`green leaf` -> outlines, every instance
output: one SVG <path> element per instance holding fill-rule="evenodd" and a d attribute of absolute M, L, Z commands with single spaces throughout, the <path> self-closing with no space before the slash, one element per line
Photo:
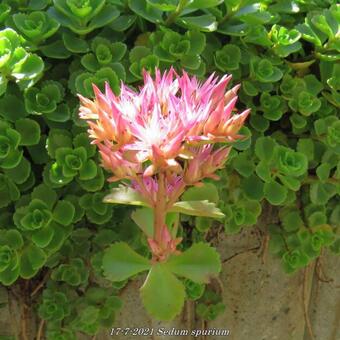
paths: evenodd
<path fill-rule="evenodd" d="M 192 187 L 185 191 L 182 196 L 181 199 L 183 201 L 200 201 L 207 200 L 216 204 L 219 202 L 219 195 L 218 191 L 216 187 L 217 186 L 212 183 L 204 183 L 202 186 L 198 187 Z"/>
<path fill-rule="evenodd" d="M 71 224 L 75 213 L 75 209 L 72 203 L 66 200 L 62 200 L 58 201 L 55 208 L 53 212 L 53 219 L 57 222 L 65 226 Z"/>
<path fill-rule="evenodd" d="M 105 196 L 102 202 L 109 203 L 126 204 L 130 205 L 145 206 L 149 206 L 148 204 L 140 194 L 136 191 L 131 188 L 122 186 L 118 187 L 120 188 L 116 188 L 112 189 L 110 194 Z"/>
<path fill-rule="evenodd" d="M 224 215 L 219 208 L 217 208 L 215 204 L 210 202 L 207 200 L 202 200 L 198 201 L 184 201 L 176 202 L 172 207 L 169 212 L 174 212 L 195 216 L 202 216 L 216 218 L 222 218 L 225 216 Z"/>
<path fill-rule="evenodd" d="M 217 277 L 221 269 L 221 265 L 219 255 L 216 250 L 206 243 L 195 243 L 193 246 L 181 254 L 171 256 L 169 260 L 165 264 L 168 269 L 175 274 L 189 279 L 195 282 L 202 283 L 208 283 L 212 277 Z"/>
<path fill-rule="evenodd" d="M 26 248 L 23 252 L 20 259 L 20 276 L 25 279 L 27 279 L 31 278 L 37 273 L 39 269 L 37 265 L 37 264 L 41 264 L 43 261 L 43 256 L 42 258 L 41 253 L 38 249 L 40 249 L 34 245 L 31 245 L 33 246 L 29 249 Z M 35 250 L 37 250 L 36 253 L 38 256 L 36 261 L 34 260 L 34 256 Z M 36 268 L 33 268 L 33 266 L 31 262 L 31 257 L 33 261 Z"/>
<path fill-rule="evenodd" d="M 54 227 L 50 225 L 49 225 L 33 232 L 32 236 L 32 240 L 36 246 L 41 247 L 39 248 L 44 248 L 49 245 L 53 238 L 54 234 Z"/>
<path fill-rule="evenodd" d="M 104 26 L 109 24 L 119 16 L 119 12 L 116 7 L 110 5 L 106 5 L 101 12 L 96 15 L 91 21 L 88 28 L 82 32 L 87 33 L 88 33 L 93 30 Z"/>
<path fill-rule="evenodd" d="M 66 33 L 63 33 L 62 37 L 64 44 L 64 45 L 70 52 L 75 53 L 85 53 L 89 51 L 89 47 L 87 41 L 83 39 L 79 38 L 75 35 L 74 34 L 65 32 Z"/>
<path fill-rule="evenodd" d="M 273 205 L 279 205 L 283 203 L 286 199 L 287 198 L 288 190 L 283 186 L 277 182 L 275 181 L 271 181 L 273 182 L 265 183 L 264 186 L 264 194 L 266 199 Z"/>
<path fill-rule="evenodd" d="M 113 21 L 110 25 L 111 28 L 115 31 L 122 32 L 126 30 L 133 25 L 133 24 L 136 20 L 137 17 L 134 15 L 121 15 Z"/>
<path fill-rule="evenodd" d="M 189 1 L 189 3 L 186 7 L 186 9 L 201 9 L 215 7 L 224 2 L 222 1 L 224 0 L 191 0 L 193 1 Z"/>
<path fill-rule="evenodd" d="M 121 281 L 129 278 L 134 275 L 147 270 L 151 268 L 151 264 L 149 260 L 143 257 L 137 253 L 126 243 L 121 242 L 119 243 L 114 243 L 106 250 L 104 252 L 102 267 L 104 274 L 109 280 L 114 281 Z"/>
<path fill-rule="evenodd" d="M 95 162 L 91 159 L 89 160 L 86 161 L 86 162 L 80 170 L 79 173 L 79 179 L 82 180 L 89 180 L 94 178 L 97 174 L 97 166 Z"/>
<path fill-rule="evenodd" d="M 299 230 L 302 226 L 303 228 L 303 222 L 301 217 L 298 211 L 291 211 L 283 216 L 282 220 L 282 224 L 284 228 L 287 232 L 291 232 Z"/>
<path fill-rule="evenodd" d="M 20 119 L 15 122 L 15 126 L 16 130 L 20 133 L 21 137 L 20 145 L 30 146 L 38 143 L 40 139 L 40 125 L 35 121 L 31 119 Z"/>
<path fill-rule="evenodd" d="M 146 0 L 128 0 L 128 4 L 131 10 L 134 12 L 138 15 L 147 20 L 154 23 L 159 23 L 163 21 L 162 18 L 162 11 L 152 6 L 148 5 Z"/>
<path fill-rule="evenodd" d="M 316 173 L 318 177 L 321 181 L 325 181 L 329 178 L 331 167 L 328 163 L 323 163 L 316 169 Z"/>
<path fill-rule="evenodd" d="M 195 16 L 187 16 L 179 17 L 176 21 L 177 24 L 188 29 L 194 29 L 199 30 L 205 32 L 211 32 L 216 31 L 217 27 L 217 22 L 215 16 L 214 16 L 210 14 L 205 14 L 207 15 Z"/>
<path fill-rule="evenodd" d="M 186 34 L 190 42 L 190 54 L 193 55 L 197 55 L 202 53 L 206 45 L 206 38 L 204 34 L 200 32 L 196 31 L 188 31 Z"/>
<path fill-rule="evenodd" d="M 153 210 L 149 208 L 139 208 L 141 209 L 136 209 L 131 215 L 132 220 L 136 223 L 147 236 L 147 237 L 151 238 L 153 237 L 154 229 L 154 217 Z"/>
<path fill-rule="evenodd" d="M 14 249 L 18 249 L 22 247 L 24 243 L 24 241 L 21 234 L 18 230 L 14 229 L 11 229 L 6 232 L 6 244 L 12 248 Z"/>
<path fill-rule="evenodd" d="M 334 196 L 336 192 L 336 186 L 330 183 L 326 183 L 316 182 L 317 183 L 312 183 L 310 187 L 310 198 L 313 204 L 326 204 L 332 196 Z"/>
<path fill-rule="evenodd" d="M 255 147 L 255 153 L 256 155 L 260 160 L 269 161 L 273 158 L 274 154 L 274 150 L 276 145 L 276 143 L 274 139 L 270 137 L 261 137 L 256 140 Z"/>
<path fill-rule="evenodd" d="M 54 205 L 57 200 L 57 195 L 55 191 L 45 184 L 41 184 L 35 187 L 31 194 L 32 201 L 33 199 L 37 199 L 42 201 L 48 206 L 51 211 Z"/>
<path fill-rule="evenodd" d="M 24 157 L 22 157 L 20 161 L 16 167 L 5 170 L 4 171 L 7 176 L 17 184 L 21 184 L 25 182 L 28 178 L 31 172 L 31 163 Z"/>
<path fill-rule="evenodd" d="M 60 59 L 65 59 L 69 58 L 72 54 L 73 53 L 68 50 L 67 50 L 62 40 L 58 39 L 50 44 L 46 45 L 40 47 L 41 52 L 47 57 L 51 58 Z"/>
<path fill-rule="evenodd" d="M 181 312 L 184 304 L 185 294 L 185 286 L 168 270 L 166 265 L 160 263 L 152 266 L 146 280 L 140 290 L 142 300 L 146 309 L 151 316 L 159 320 L 167 321 L 172 319 Z"/>
<path fill-rule="evenodd" d="M 249 156 L 245 153 L 240 153 L 239 155 L 234 158 L 233 166 L 234 166 L 236 171 L 244 177 L 249 177 L 253 172 L 255 168 L 255 164 L 254 164 L 253 160 L 249 159 Z"/>
<path fill-rule="evenodd" d="M 44 64 L 42 59 L 38 56 L 34 54 L 32 54 L 27 57 L 23 63 L 18 63 L 13 69 L 12 74 L 15 78 L 19 80 L 26 79 L 32 79 L 36 77 L 42 72 L 44 68 Z"/>
<path fill-rule="evenodd" d="M 148 4 L 162 11 L 173 11 L 176 9 L 178 0 L 166 0 L 168 1 L 160 0 L 146 0 Z"/>
<path fill-rule="evenodd" d="M 301 182 L 297 179 L 291 176 L 285 176 L 277 174 L 278 178 L 281 180 L 282 184 L 288 188 L 289 189 L 295 191 L 299 190 L 301 185 Z"/>
<path fill-rule="evenodd" d="M 26 110 L 25 109 L 23 101 L 21 100 L 19 96 L 14 95 L 10 94 L 6 94 L 1 98 L 0 99 L 0 114 L 1 116 L 9 121 L 14 122 L 19 119 L 26 117 L 28 114 Z"/>
<path fill-rule="evenodd" d="M 241 187 L 244 192 L 244 193 L 248 199 L 255 200 L 260 200 L 263 198 L 264 194 L 264 184 L 260 179 L 259 177 L 254 174 L 246 178 L 244 178 L 241 183 Z"/>

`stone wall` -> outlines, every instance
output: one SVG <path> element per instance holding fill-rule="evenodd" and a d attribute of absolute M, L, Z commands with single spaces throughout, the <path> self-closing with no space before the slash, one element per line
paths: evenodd
<path fill-rule="evenodd" d="M 209 336 L 196 338 L 201 340 L 205 339 L 256 340 L 313 340 L 309 333 L 311 329 L 315 340 L 340 340 L 340 273 L 339 258 L 329 253 L 324 253 L 319 262 L 310 266 L 306 270 L 290 275 L 284 274 L 279 261 L 264 252 L 263 243 L 255 229 L 251 228 L 235 236 L 224 236 L 214 243 L 221 255 L 223 265 L 220 280 L 223 298 L 226 305 L 226 312 L 216 320 L 205 324 L 194 318 L 194 303 L 187 305 L 182 315 L 172 322 L 167 324 L 156 322 L 150 319 L 144 310 L 139 298 L 140 281 L 131 282 L 122 292 L 124 306 L 117 318 L 116 327 L 148 327 L 156 330 L 160 328 L 191 329 L 228 329 L 231 333 L 226 337 Z M 10 315 L 8 305 L 0 310 L 0 335 L 4 336 L 12 334 L 10 322 L 16 315 Z M 125 340 L 132 340 L 137 338 L 130 336 L 110 336 L 110 329 L 96 336 L 96 340 L 106 340 L 110 339 Z M 180 337 L 158 336 L 148 337 L 138 337 L 147 340 L 188 339 L 188 337 Z M 5 304 L 7 300 L 6 291 L 1 289 L 0 298 L 0 303 Z M 79 335 L 80 340 L 87 340 L 92 338 Z M 309 316 L 310 326 L 306 324 L 306 312 Z M 20 312 L 15 308 L 13 314 Z M 7 339 L 0 336 L 1 340 Z"/>

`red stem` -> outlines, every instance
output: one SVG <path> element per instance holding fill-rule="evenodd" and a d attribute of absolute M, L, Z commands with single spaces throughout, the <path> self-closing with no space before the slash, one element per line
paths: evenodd
<path fill-rule="evenodd" d="M 165 181 L 165 177 L 163 172 L 160 172 L 158 176 L 158 185 L 157 198 L 157 202 L 155 202 L 154 213 L 154 240 L 160 245 L 162 242 L 162 231 L 165 224 L 166 210 L 166 194 Z"/>

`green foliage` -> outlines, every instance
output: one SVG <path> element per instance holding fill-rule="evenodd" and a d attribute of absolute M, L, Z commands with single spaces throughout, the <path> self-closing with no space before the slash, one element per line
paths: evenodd
<path fill-rule="evenodd" d="M 38 11 L 27 13 L 18 13 L 14 14 L 13 19 L 16 27 L 21 34 L 30 41 L 34 43 L 34 44 L 38 44 L 45 40 L 54 34 L 59 28 L 60 24 L 55 20 L 49 17 L 46 12 Z"/>
<path fill-rule="evenodd" d="M 43 299 L 41 304 L 39 307 L 38 313 L 41 318 L 45 320 L 51 320 L 58 321 L 63 319 L 70 314 L 70 305 L 66 295 L 61 292 L 49 290 L 45 289 L 43 293 Z"/>
<path fill-rule="evenodd" d="M 69 264 L 63 264 L 59 265 L 56 269 L 54 269 L 51 275 L 51 278 L 56 281 L 60 281 L 65 282 L 70 285 L 73 286 L 83 285 L 87 283 L 88 278 L 89 274 L 88 270 L 85 265 L 84 261 L 80 258 L 72 258 Z"/>
<path fill-rule="evenodd" d="M 210 247 L 205 243 L 195 243 L 193 246 L 181 254 L 172 257 L 168 260 L 166 264 L 169 269 L 175 274 L 189 279 L 195 282 L 200 283 L 208 283 L 212 276 L 217 276 L 221 269 L 221 265 L 219 260 L 219 256 L 215 249 Z"/>
<path fill-rule="evenodd" d="M 49 9 L 48 13 L 62 25 L 79 34 L 86 34 L 96 29 L 107 25 L 119 16 L 119 12 L 115 7 L 105 3 L 105 0 L 83 0 L 79 1 L 75 0 L 54 0 L 53 3 L 54 6 Z"/>
<path fill-rule="evenodd" d="M 198 300 L 203 294 L 205 290 L 205 285 L 203 284 L 197 283 L 189 279 L 186 279 L 184 282 L 187 297 L 191 300 Z"/>
<path fill-rule="evenodd" d="M 141 297 L 145 307 L 151 316 L 161 320 L 170 320 L 180 313 L 183 307 L 185 295 L 185 287 L 167 267 L 166 264 L 159 263 L 152 266 L 152 267 L 144 284 L 141 289 Z"/>
<path fill-rule="evenodd" d="M 79 331 L 93 336 L 102 328 L 107 329 L 114 324 L 115 314 L 122 304 L 116 295 L 131 277 L 144 270 L 151 270 L 142 292 L 143 301 L 151 315 L 167 320 L 178 314 L 186 298 L 197 301 L 197 315 L 205 320 L 214 320 L 225 308 L 220 296 L 204 283 L 219 273 L 218 254 L 205 242 L 220 231 L 234 234 L 257 223 L 262 210 L 278 215 L 277 224 L 262 227 L 270 235 L 269 251 L 280 259 L 286 272 L 293 273 L 315 260 L 325 248 L 340 255 L 339 221 L 340 165 L 340 81 L 339 6 L 334 0 L 318 1 L 127 0 L 43 0 L 27 1 L 5 0 L 0 2 L 0 281 L 4 286 L 15 285 L 17 280 L 39 280 L 46 274 L 47 284 L 38 303 L 38 316 L 46 321 L 46 339 L 76 339 Z M 237 109 L 252 108 L 251 115 L 241 133 L 248 137 L 234 144 L 225 169 L 219 171 L 220 181 L 207 180 L 203 187 L 190 187 L 166 218 L 170 231 L 183 239 L 180 256 L 169 259 L 168 265 L 151 265 L 145 236 L 153 235 L 153 216 L 147 203 L 133 190 L 106 183 L 107 174 L 100 166 L 96 146 L 90 144 L 85 123 L 79 119 L 77 93 L 93 98 L 93 82 L 103 91 L 106 81 L 118 95 L 121 81 L 136 89 L 140 84 L 143 68 L 153 73 L 156 66 L 163 70 L 173 66 L 179 74 L 183 69 L 202 80 L 213 72 L 221 76 L 227 72 L 233 75 L 232 85 L 241 84 Z"/>
<path fill-rule="evenodd" d="M 209 289 L 207 290 L 206 290 L 201 298 L 198 302 L 196 310 L 197 315 L 204 320 L 209 321 L 215 320 L 219 315 L 223 313 L 226 307 L 223 303 L 220 295 L 218 294 L 214 291 L 210 289 Z"/>
<path fill-rule="evenodd" d="M 33 85 L 41 75 L 44 68 L 44 64 L 42 60 L 38 55 L 27 52 L 23 46 L 23 39 L 17 32 L 10 28 L 6 28 L 0 31 L 0 95 L 4 94 L 7 88 L 8 81 L 13 80 L 18 84 L 21 89 Z"/>
<path fill-rule="evenodd" d="M 149 261 L 138 254 L 134 251 L 125 243 L 116 243 L 111 246 L 105 253 L 103 260 L 103 269 L 106 277 L 113 281 L 121 281 L 126 279 L 140 272 L 150 269 L 151 265 Z"/>
<path fill-rule="evenodd" d="M 207 283 L 211 277 L 217 276 L 221 269 L 221 265 L 216 250 L 205 243 L 197 243 L 181 254 L 172 256 L 165 262 L 155 263 L 137 253 L 126 243 L 121 242 L 112 244 L 104 253 L 102 264 L 105 277 L 112 281 L 123 281 L 141 272 L 149 270 L 147 278 L 140 290 L 142 300 L 145 307 L 150 314 L 154 317 L 161 320 L 169 320 L 174 318 L 181 310 L 184 304 L 185 292 L 185 286 L 176 276 L 184 277 L 198 284 Z M 201 290 L 191 293 L 198 298 L 200 294 L 197 293 Z"/>

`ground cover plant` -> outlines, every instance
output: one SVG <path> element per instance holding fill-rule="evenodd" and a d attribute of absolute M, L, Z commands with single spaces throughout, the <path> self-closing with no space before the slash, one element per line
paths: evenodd
<path fill-rule="evenodd" d="M 209 244 L 217 233 L 233 234 L 255 226 L 262 214 L 274 214 L 276 218 L 260 227 L 269 243 L 268 252 L 281 259 L 282 269 L 292 275 L 319 257 L 326 248 L 338 255 L 340 251 L 339 223 L 340 219 L 340 124 L 339 117 L 340 95 L 340 6 L 333 0 L 290 1 L 216 0 L 5 0 L 0 3 L 0 282 L 23 307 L 21 324 L 17 331 L 18 338 L 30 339 L 27 314 L 38 314 L 39 320 L 37 339 L 76 339 L 78 332 L 93 335 L 112 326 L 116 315 L 124 302 L 119 297 L 120 290 L 141 271 L 150 269 L 150 259 L 154 265 L 141 292 L 146 309 L 155 318 L 168 320 L 180 313 L 185 300 L 195 300 L 197 317 L 211 321 L 227 308 L 209 282 L 220 270 L 218 254 Z M 139 158 L 140 164 L 132 161 L 136 152 L 127 152 L 121 159 L 112 149 L 117 140 L 111 136 L 111 144 L 92 145 L 93 136 L 102 141 L 101 132 L 111 133 L 108 123 L 89 116 L 100 106 L 105 112 L 106 98 L 127 98 L 132 94 L 121 83 L 138 93 L 144 82 L 150 84 L 172 68 L 180 76 L 196 77 L 201 85 L 212 75 L 227 86 L 217 103 L 205 104 L 227 106 L 238 98 L 232 117 L 252 109 L 243 127 L 243 119 L 224 135 L 240 135 L 230 139 L 222 154 L 216 153 L 225 140 L 215 139 L 213 151 L 220 157 L 212 172 L 198 175 L 193 163 L 206 159 L 196 154 L 211 147 L 202 140 L 181 161 L 172 154 L 174 145 L 166 157 Z M 126 184 L 142 163 L 145 175 L 157 177 L 165 161 L 177 173 L 190 167 L 187 190 L 176 197 L 178 210 L 168 213 L 156 240 L 166 240 L 166 247 L 154 241 L 153 212 L 140 200 L 135 191 L 120 187 L 120 183 L 106 180 L 113 176 Z M 152 301 L 154 291 L 159 287 L 157 300 L 171 301 L 170 309 Z M 186 107 L 181 107 L 183 118 L 187 117 L 194 95 L 188 95 Z M 130 142 L 123 129 L 116 135 L 126 144 Z M 135 109 L 132 104 L 126 99 L 126 111 Z M 177 132 L 182 140 L 185 130 L 182 125 Z M 216 170 L 216 176 L 201 180 Z M 191 83 L 193 94 L 199 86 Z M 91 118 L 92 139 L 88 133 Z M 177 96 L 187 93 L 183 87 Z M 141 150 L 140 143 L 132 151 Z"/>

